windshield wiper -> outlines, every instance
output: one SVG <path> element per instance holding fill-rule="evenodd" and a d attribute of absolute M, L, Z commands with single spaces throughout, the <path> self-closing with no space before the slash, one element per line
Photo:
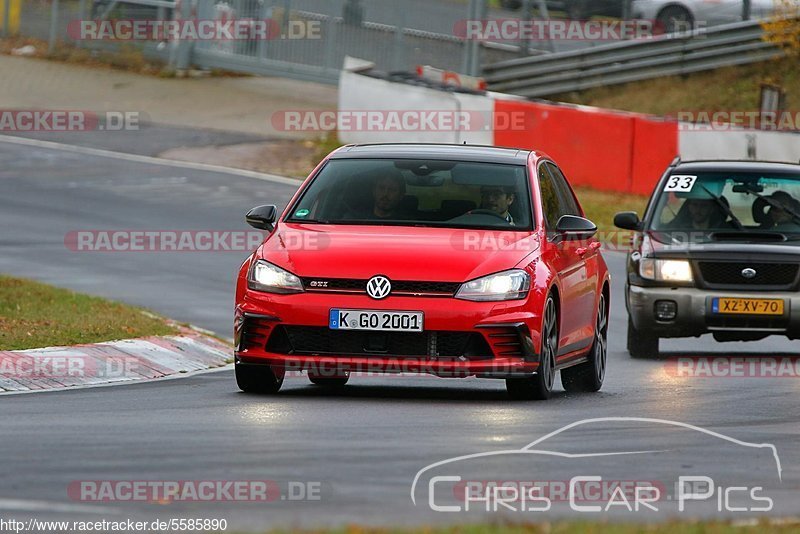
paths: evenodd
<path fill-rule="evenodd" d="M 730 208 L 721 198 L 715 195 L 708 190 L 705 186 L 701 184 L 700 186 L 718 205 L 731 219 L 731 220 L 737 228 L 739 230 L 744 230 L 744 227 L 740 220 L 737 218 Z"/>

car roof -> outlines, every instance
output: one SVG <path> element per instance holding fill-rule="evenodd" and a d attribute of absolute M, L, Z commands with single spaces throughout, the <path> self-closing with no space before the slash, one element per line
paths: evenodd
<path fill-rule="evenodd" d="M 383 159 L 415 159 L 448 160 L 525 165 L 532 151 L 513 148 L 507 148 L 488 146 L 448 144 L 396 144 L 368 144 L 348 145 L 340 149 L 331 155 L 331 159 L 372 158 Z"/>
<path fill-rule="evenodd" d="M 726 172 L 736 173 L 739 172 L 752 172 L 770 174 L 800 174 L 800 164 L 757 161 L 706 160 L 708 161 L 702 161 L 682 162 L 674 168 L 673 174 L 678 173 Z"/>

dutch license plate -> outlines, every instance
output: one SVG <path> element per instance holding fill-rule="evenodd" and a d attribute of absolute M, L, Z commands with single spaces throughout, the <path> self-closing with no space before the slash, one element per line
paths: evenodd
<path fill-rule="evenodd" d="M 779 316 L 784 314 L 784 301 L 779 299 L 758 299 L 736 298 L 712 298 L 712 312 L 716 314 L 749 315 L 772 315 Z"/>
<path fill-rule="evenodd" d="M 423 312 L 376 311 L 372 310 L 360 310 L 330 309 L 329 329 L 342 330 L 392 331 L 403 332 L 423 332 Z"/>

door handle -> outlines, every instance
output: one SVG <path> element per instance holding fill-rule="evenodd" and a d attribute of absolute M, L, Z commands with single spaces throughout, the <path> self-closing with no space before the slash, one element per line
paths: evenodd
<path fill-rule="evenodd" d="M 587 247 L 580 247 L 574 250 L 580 256 L 584 256 L 590 252 L 594 252 L 600 249 L 602 245 L 600 242 L 593 242 Z"/>

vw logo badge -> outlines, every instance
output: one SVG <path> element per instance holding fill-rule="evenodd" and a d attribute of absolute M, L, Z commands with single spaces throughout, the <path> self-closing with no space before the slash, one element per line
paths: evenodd
<path fill-rule="evenodd" d="M 744 268 L 741 273 L 742 277 L 746 278 L 747 279 L 752 279 L 756 277 L 757 273 L 758 272 L 754 269 L 750 268 Z"/>
<path fill-rule="evenodd" d="M 387 297 L 391 291 L 391 284 L 388 278 L 384 276 L 378 275 L 368 280 L 367 285 L 367 293 L 371 298 L 379 300 Z"/>

